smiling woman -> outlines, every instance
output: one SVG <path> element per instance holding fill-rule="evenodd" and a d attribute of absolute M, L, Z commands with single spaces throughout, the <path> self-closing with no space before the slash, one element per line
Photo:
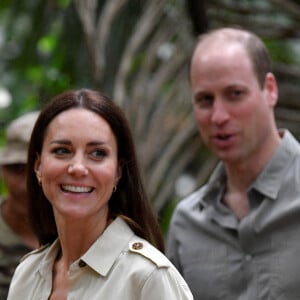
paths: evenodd
<path fill-rule="evenodd" d="M 31 210 L 31 222 L 42 247 L 25 258 L 16 271 L 11 284 L 8 299 L 50 300 L 71 298 L 78 299 L 148 300 L 153 299 L 193 299 L 189 289 L 184 280 L 167 258 L 159 250 L 164 251 L 163 241 L 157 221 L 147 197 L 138 167 L 133 140 L 127 121 L 122 111 L 108 98 L 102 94 L 90 90 L 66 91 L 56 97 L 42 110 L 33 130 L 28 153 L 28 185 Z"/>
<path fill-rule="evenodd" d="M 111 218 L 108 214 L 108 203 L 113 190 L 121 176 L 121 167 L 118 162 L 117 144 L 116 139 L 109 125 L 103 118 L 91 111 L 81 108 L 74 108 L 60 113 L 49 125 L 44 140 L 41 154 L 37 158 L 35 162 L 35 170 L 40 182 L 43 187 L 43 192 L 52 205 L 56 220 L 62 218 L 71 222 L 80 218 L 84 225 L 88 226 L 97 224 L 97 231 L 93 233 L 97 235 L 102 233 L 107 223 L 107 218 Z"/>

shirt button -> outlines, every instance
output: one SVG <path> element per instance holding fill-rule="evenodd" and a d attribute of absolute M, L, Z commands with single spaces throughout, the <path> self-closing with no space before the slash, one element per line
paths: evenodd
<path fill-rule="evenodd" d="M 245 260 L 248 261 L 250 261 L 252 259 L 252 255 L 248 254 L 245 256 Z"/>
<path fill-rule="evenodd" d="M 143 247 L 143 243 L 139 242 L 135 242 L 132 246 L 133 249 L 136 250 L 141 250 Z"/>
<path fill-rule="evenodd" d="M 78 264 L 80 268 L 82 268 L 86 266 L 86 263 L 84 261 L 80 260 Z"/>

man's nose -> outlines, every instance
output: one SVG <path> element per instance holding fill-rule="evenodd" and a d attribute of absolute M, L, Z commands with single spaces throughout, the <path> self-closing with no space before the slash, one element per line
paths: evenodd
<path fill-rule="evenodd" d="M 215 99 L 212 109 L 211 121 L 217 125 L 220 125 L 227 121 L 229 118 L 229 114 L 226 105 L 222 99 Z"/>

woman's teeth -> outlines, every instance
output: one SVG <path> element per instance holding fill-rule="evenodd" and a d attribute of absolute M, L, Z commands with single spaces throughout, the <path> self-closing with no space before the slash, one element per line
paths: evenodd
<path fill-rule="evenodd" d="M 76 193 L 88 193 L 92 191 L 92 188 L 90 187 L 77 186 L 67 185 L 62 185 L 62 189 L 65 191 Z"/>

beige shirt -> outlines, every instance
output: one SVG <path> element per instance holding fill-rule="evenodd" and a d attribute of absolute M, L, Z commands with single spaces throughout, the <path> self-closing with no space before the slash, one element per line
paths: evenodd
<path fill-rule="evenodd" d="M 139 300 L 191 300 L 193 297 L 186 283 L 176 269 L 164 255 L 146 241 L 136 236 L 125 222 L 117 217 L 84 255 L 70 266 L 69 275 L 70 284 L 67 300 L 98 300 Z M 49 298 L 52 285 L 52 274 L 53 264 L 60 247 L 59 241 L 57 240 L 50 246 L 46 246 L 27 255 L 18 267 L 14 275 L 9 291 L 8 300 L 45 300 Z"/>

